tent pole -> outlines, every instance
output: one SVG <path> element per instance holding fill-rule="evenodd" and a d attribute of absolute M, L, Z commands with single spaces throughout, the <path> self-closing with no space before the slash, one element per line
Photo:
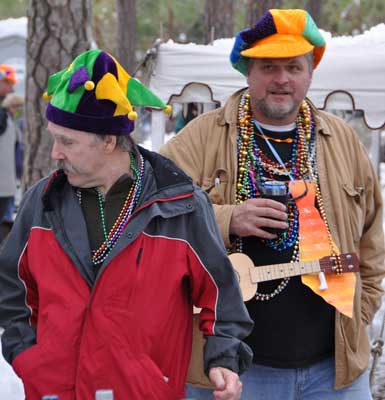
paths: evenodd
<path fill-rule="evenodd" d="M 165 130 L 165 115 L 163 111 L 153 110 L 152 109 L 151 118 L 151 131 L 152 151 L 156 151 L 162 146 L 164 142 Z"/>

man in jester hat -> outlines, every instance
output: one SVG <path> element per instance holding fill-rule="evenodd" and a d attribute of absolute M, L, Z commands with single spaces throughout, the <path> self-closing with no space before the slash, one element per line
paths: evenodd
<path fill-rule="evenodd" d="M 252 333 L 246 340 L 254 354 L 252 367 L 242 376 L 243 390 L 242 399 L 332 400 L 337 399 L 362 400 L 371 399 L 368 377 L 369 344 L 366 330 L 380 304 L 382 293 L 381 282 L 384 276 L 384 240 L 382 224 L 382 201 L 377 179 L 367 155 L 351 127 L 335 116 L 316 109 L 306 97 L 314 70 L 321 60 L 325 50 L 325 41 L 310 15 L 304 10 L 271 9 L 260 18 L 254 27 L 238 32 L 230 57 L 233 67 L 246 76 L 248 87 L 233 94 L 222 107 L 195 119 L 160 149 L 160 153 L 171 159 L 186 172 L 209 194 L 223 239 L 229 252 L 243 253 L 251 259 L 248 278 L 240 283 L 249 313 L 255 323 Z M 211 399 L 211 390 L 188 388 L 187 395 L 201 399 Z M 265 275 L 258 286 L 254 285 L 251 297 L 245 299 L 245 283 L 258 282 L 256 276 L 262 276 L 262 270 Z M 270 193 L 280 195 L 281 202 L 273 200 Z M 354 267 L 360 272 L 349 272 Z"/>
<path fill-rule="evenodd" d="M 49 101 L 46 113 L 48 128 L 53 138 L 52 158 L 58 163 L 58 170 L 32 187 L 26 194 L 11 233 L 0 257 L 0 326 L 5 328 L 2 338 L 3 355 L 23 382 L 27 400 L 40 400 L 43 395 L 54 393 L 62 400 L 94 400 L 97 389 L 113 389 L 115 400 L 178 400 L 185 397 L 185 381 L 191 352 L 193 305 L 201 308 L 200 328 L 206 338 L 205 355 L 205 371 L 217 389 L 219 399 L 240 399 L 241 385 L 238 375 L 250 365 L 253 353 L 241 340 L 250 333 L 253 325 L 245 308 L 237 281 L 219 234 L 210 202 L 200 188 L 194 186 L 190 178 L 170 161 L 161 156 L 135 145 L 130 136 L 136 115 L 133 106 L 152 107 L 168 111 L 168 107 L 138 81 L 130 76 L 112 56 L 101 50 L 90 50 L 78 56 L 69 67 L 51 76 L 45 98 Z"/>

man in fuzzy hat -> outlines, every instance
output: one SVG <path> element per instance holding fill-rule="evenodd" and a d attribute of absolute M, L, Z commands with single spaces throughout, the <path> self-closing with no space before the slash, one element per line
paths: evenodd
<path fill-rule="evenodd" d="M 16 128 L 12 121 L 12 119 L 9 115 L 6 108 L 2 104 L 5 97 L 13 91 L 13 86 L 17 83 L 15 74 L 15 70 L 12 66 L 5 64 L 0 64 L 0 245 L 3 239 L 2 225 L 3 219 L 7 211 L 8 207 L 14 196 L 16 191 L 15 151 L 16 137 Z"/>
<path fill-rule="evenodd" d="M 6 111 L 1 105 L 2 101 L 3 101 L 7 94 L 11 93 L 15 84 L 17 83 L 15 70 L 13 66 L 5 64 L 0 64 L 0 136 L 4 132 L 7 127 L 7 116 Z"/>
<path fill-rule="evenodd" d="M 7 94 L 12 92 L 13 91 L 13 87 L 17 82 L 16 76 L 16 72 L 13 66 L 6 64 L 0 64 L 0 101 L 2 101 Z"/>
<path fill-rule="evenodd" d="M 202 191 L 193 185 L 190 179 L 169 160 L 135 145 L 130 136 L 136 116 L 133 106 L 154 107 L 168 111 L 168 107 L 122 68 L 112 56 L 101 50 L 90 50 L 78 56 L 69 67 L 50 77 L 45 97 L 49 102 L 46 113 L 48 128 L 53 138 L 52 158 L 58 163 L 58 170 L 32 187 L 25 196 L 14 225 L 0 257 L 0 326 L 5 328 L 2 338 L 3 355 L 23 382 L 27 400 L 40 400 L 43 395 L 54 393 L 62 400 L 93 400 L 98 389 L 112 389 L 116 400 L 178 400 L 185 397 L 185 382 L 191 350 L 193 305 L 201 308 L 200 328 L 206 337 L 205 356 L 205 371 L 217 389 L 218 399 L 240 399 L 241 386 L 238 375 L 251 364 L 252 351 L 241 340 L 251 332 L 252 323 L 243 304 L 236 276 L 228 259 L 216 225 L 210 202 Z"/>
<path fill-rule="evenodd" d="M 382 293 L 381 282 L 385 274 L 381 195 L 375 173 L 364 149 L 352 129 L 339 118 L 315 108 L 306 97 L 314 70 L 321 60 L 325 49 L 325 42 L 310 15 L 305 10 L 285 10 L 271 9 L 251 28 L 238 33 L 230 58 L 232 65 L 247 77 L 248 87 L 232 95 L 223 107 L 194 119 L 159 151 L 174 161 L 209 193 L 223 239 L 230 252 L 242 253 L 236 258 L 249 263 L 246 267 L 249 273 L 240 283 L 249 313 L 255 322 L 254 329 L 246 341 L 254 351 L 253 366 L 242 376 L 243 388 L 242 399 L 297 400 L 335 399 L 364 400 L 371 399 L 368 376 L 369 345 L 366 330 L 380 304 Z M 211 399 L 211 391 L 193 388 L 187 392 L 192 398 Z"/>

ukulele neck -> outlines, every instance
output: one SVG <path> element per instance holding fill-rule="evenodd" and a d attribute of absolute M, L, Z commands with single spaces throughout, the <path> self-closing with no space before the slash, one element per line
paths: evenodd
<path fill-rule="evenodd" d="M 250 270 L 251 280 L 253 283 L 257 283 L 267 281 L 278 279 L 306 274 L 316 273 L 321 271 L 319 260 L 315 260 L 316 261 L 296 262 L 290 263 L 276 264 L 261 266 L 256 267 Z"/>

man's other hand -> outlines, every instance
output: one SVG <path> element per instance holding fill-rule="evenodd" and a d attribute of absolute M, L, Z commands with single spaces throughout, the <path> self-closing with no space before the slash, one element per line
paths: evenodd
<path fill-rule="evenodd" d="M 234 372 L 226 368 L 219 367 L 215 367 L 210 369 L 209 374 L 210 381 L 214 384 L 216 388 L 213 393 L 215 400 L 239 400 L 241 397 L 242 388 L 242 384 L 240 380 L 238 375 Z"/>

